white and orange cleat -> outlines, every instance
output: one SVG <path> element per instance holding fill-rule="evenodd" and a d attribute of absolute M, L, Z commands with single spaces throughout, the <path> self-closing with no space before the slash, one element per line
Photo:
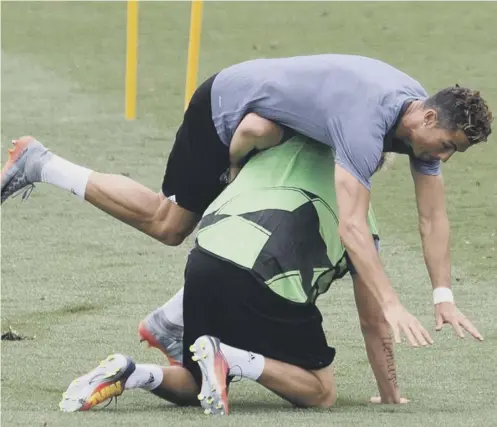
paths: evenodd
<path fill-rule="evenodd" d="M 108 400 L 119 396 L 124 392 L 126 382 L 130 376 L 136 369 L 135 363 L 129 357 L 118 354 L 114 354 L 102 361 L 99 366 L 88 373 L 74 380 L 63 394 L 62 400 L 59 404 L 59 408 L 64 412 L 86 411 Z"/>
<path fill-rule="evenodd" d="M 182 366 L 183 360 L 183 327 L 175 324 L 169 321 L 164 307 L 159 307 L 148 315 L 146 318 L 141 321 L 138 327 L 138 332 L 141 342 L 146 341 L 150 347 L 158 348 L 168 359 L 170 365 L 175 366 Z"/>
<path fill-rule="evenodd" d="M 229 410 L 227 388 L 227 381 L 229 369 L 228 364 L 221 350 L 220 346 L 221 342 L 217 338 L 205 335 L 197 339 L 194 344 L 190 346 L 190 351 L 193 353 L 192 360 L 198 363 L 202 373 L 202 384 L 200 393 L 198 397 L 203 408 L 205 414 L 224 415 L 229 415 Z"/>
<path fill-rule="evenodd" d="M 53 156 L 51 152 L 38 141 L 34 138 L 30 136 L 26 136 L 13 141 L 13 147 L 8 150 L 8 159 L 1 171 L 1 203 L 11 196 L 24 188 L 28 187 L 23 194 L 23 200 L 29 196 L 33 187 L 35 182 L 42 182 L 41 173 L 44 166 Z"/>

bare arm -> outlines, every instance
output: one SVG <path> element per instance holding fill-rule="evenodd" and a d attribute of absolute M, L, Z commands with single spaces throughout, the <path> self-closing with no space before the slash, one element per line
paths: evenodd
<path fill-rule="evenodd" d="M 431 337 L 415 317 L 405 310 L 390 283 L 374 245 L 372 236 L 367 223 L 367 215 L 370 198 L 369 191 L 352 175 L 340 166 L 335 165 L 335 182 L 339 216 L 339 231 L 340 237 L 359 275 L 368 278 L 366 284 L 372 295 L 378 302 L 384 316 L 392 329 L 395 341 L 400 343 L 400 330 L 404 333 L 412 346 L 432 344 Z"/>
<path fill-rule="evenodd" d="M 419 219 L 419 227 L 422 243 L 425 263 L 429 274 L 433 289 L 442 287 L 451 288 L 450 231 L 450 227 L 446 209 L 444 183 L 441 175 L 424 175 L 411 168 L 411 172 L 414 180 L 417 206 Z M 464 337 L 463 329 L 468 330 L 476 339 L 483 340 L 482 336 L 467 318 L 458 311 L 454 303 L 450 302 L 443 302 L 435 305 L 436 329 L 441 330 L 443 323 L 450 323 L 459 337 Z"/>
<path fill-rule="evenodd" d="M 401 398 L 397 379 L 397 375 L 394 350 L 394 342 L 390 334 L 389 327 L 387 322 L 382 313 L 380 306 L 374 298 L 364 281 L 357 275 L 353 275 L 354 291 L 355 299 L 359 317 L 361 329 L 364 339 L 367 353 L 370 364 L 376 379 L 381 400 L 381 403 L 401 403 Z"/>
<path fill-rule="evenodd" d="M 335 165 L 335 182 L 339 214 L 339 233 L 342 241 L 352 262 L 360 275 L 368 278 L 367 286 L 374 297 L 379 303 L 382 308 L 391 303 L 398 303 L 399 299 L 392 287 L 383 267 L 374 244 L 372 235 L 367 222 L 367 217 L 370 201 L 370 193 L 356 178 L 340 166 Z"/>
<path fill-rule="evenodd" d="M 240 166 L 241 161 L 254 149 L 261 150 L 277 145 L 281 142 L 283 135 L 283 129 L 276 124 L 253 113 L 249 113 L 242 119 L 234 134 L 230 146 L 230 162 L 232 166 Z"/>
<path fill-rule="evenodd" d="M 414 180 L 417 206 L 419 219 L 419 229 L 422 242 L 424 257 L 433 288 L 440 287 L 451 287 L 451 282 L 450 237 L 450 229 L 449 222 L 446 210 L 444 186 L 443 180 L 441 175 L 433 176 L 426 175 L 416 172 L 414 168 L 410 168 Z"/>

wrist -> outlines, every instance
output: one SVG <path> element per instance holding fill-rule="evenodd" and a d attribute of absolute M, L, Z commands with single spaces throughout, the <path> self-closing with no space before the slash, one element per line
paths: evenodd
<path fill-rule="evenodd" d="M 386 308 L 400 304 L 400 299 L 399 299 L 397 294 L 393 290 L 383 297 L 379 303 L 382 309 L 386 309 Z"/>
<path fill-rule="evenodd" d="M 230 154 L 230 166 L 233 167 L 240 167 L 243 157 L 237 156 L 238 155 L 232 156 Z"/>
<path fill-rule="evenodd" d="M 230 183 L 237 177 L 241 170 L 241 166 L 235 166 L 231 165 L 229 169 L 229 183 Z"/>
<path fill-rule="evenodd" d="M 436 305 L 442 303 L 448 302 L 450 303 L 454 303 L 454 298 L 452 290 L 448 287 L 437 287 L 433 289 L 433 304 Z"/>
<path fill-rule="evenodd" d="M 382 397 L 381 398 L 381 403 L 386 404 L 397 404 L 401 403 L 401 400 L 400 393 L 396 393 L 398 394 L 394 396 Z"/>
<path fill-rule="evenodd" d="M 391 390 L 380 390 L 381 403 L 388 404 L 396 404 L 400 403 L 401 399 L 400 391 L 398 387 L 395 387 Z"/>

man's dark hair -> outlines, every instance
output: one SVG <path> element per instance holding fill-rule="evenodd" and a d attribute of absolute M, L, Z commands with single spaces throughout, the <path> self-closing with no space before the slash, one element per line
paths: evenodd
<path fill-rule="evenodd" d="M 455 131 L 461 129 L 467 137 L 470 144 L 475 144 L 482 141 L 486 141 L 491 132 L 491 123 L 493 119 L 492 114 L 485 100 L 480 96 L 480 92 L 461 87 L 456 84 L 455 86 L 443 89 L 425 101 L 425 107 L 435 109 L 438 114 L 438 126 L 447 129 Z"/>

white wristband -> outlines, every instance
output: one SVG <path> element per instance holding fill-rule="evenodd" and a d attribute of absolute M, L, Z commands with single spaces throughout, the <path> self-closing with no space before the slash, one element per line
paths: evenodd
<path fill-rule="evenodd" d="M 453 294 L 451 289 L 446 287 L 438 287 L 434 289 L 433 290 L 433 301 L 434 305 L 436 305 L 444 302 L 448 302 L 453 303 L 454 299 Z"/>

